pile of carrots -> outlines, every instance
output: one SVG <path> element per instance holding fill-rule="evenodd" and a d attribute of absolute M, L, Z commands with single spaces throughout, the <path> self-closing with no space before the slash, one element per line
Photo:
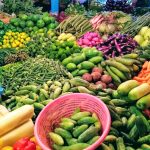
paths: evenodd
<path fill-rule="evenodd" d="M 133 79 L 139 82 L 140 84 L 145 83 L 149 83 L 150 85 L 150 61 L 147 61 L 143 64 L 142 69 L 138 75 L 139 76 L 135 76 Z"/>

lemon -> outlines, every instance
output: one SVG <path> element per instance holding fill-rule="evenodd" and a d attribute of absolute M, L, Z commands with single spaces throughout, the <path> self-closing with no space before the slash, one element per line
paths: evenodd
<path fill-rule="evenodd" d="M 20 40 L 23 44 L 24 40 L 24 39 L 20 39 Z"/>
<path fill-rule="evenodd" d="M 31 38 L 29 37 L 25 39 L 27 40 L 25 41 L 29 42 Z"/>
<path fill-rule="evenodd" d="M 18 46 L 14 43 L 12 43 L 12 47 L 15 48 Z"/>

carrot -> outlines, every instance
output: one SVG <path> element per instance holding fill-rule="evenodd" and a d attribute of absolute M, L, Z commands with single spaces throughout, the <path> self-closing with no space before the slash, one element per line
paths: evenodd
<path fill-rule="evenodd" d="M 148 67 L 149 62 L 147 61 L 143 64 L 142 68 L 145 69 Z"/>
<path fill-rule="evenodd" d="M 134 80 L 136 80 L 140 82 L 145 81 L 145 79 L 144 78 L 134 77 Z"/>
<path fill-rule="evenodd" d="M 148 71 L 150 71 L 150 63 L 149 61 L 147 68 Z"/>

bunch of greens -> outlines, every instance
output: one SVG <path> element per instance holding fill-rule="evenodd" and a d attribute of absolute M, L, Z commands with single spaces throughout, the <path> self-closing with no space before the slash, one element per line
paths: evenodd
<path fill-rule="evenodd" d="M 42 9 L 38 7 L 38 8 L 34 6 L 34 4 L 33 0 L 4 0 L 2 1 L 3 5 L 2 10 L 3 11 L 10 14 L 12 13 L 19 14 L 20 12 L 31 13 L 36 13 L 34 14 L 38 13 L 42 13 L 41 12 Z"/>

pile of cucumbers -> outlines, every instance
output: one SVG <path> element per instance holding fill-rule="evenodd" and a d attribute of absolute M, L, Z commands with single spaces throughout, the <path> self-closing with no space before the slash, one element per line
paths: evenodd
<path fill-rule="evenodd" d="M 72 115 L 68 118 L 62 118 L 60 124 L 59 122 L 59 126 L 49 133 L 50 140 L 53 142 L 53 146 L 54 150 L 82 150 L 88 147 L 92 144 L 96 142 L 100 137 L 101 131 L 101 124 L 97 115 L 95 114 L 97 113 L 93 113 L 86 111 L 80 111 L 80 108 L 76 108 Z"/>
<path fill-rule="evenodd" d="M 82 49 L 81 53 L 75 53 L 63 60 L 62 63 L 68 70 L 69 71 L 71 72 L 74 77 L 77 76 L 82 76 L 82 75 L 91 71 L 93 67 L 101 63 L 104 59 L 103 60 L 103 55 L 101 51 L 99 51 L 95 48 L 91 48 L 87 47 Z"/>
<path fill-rule="evenodd" d="M 139 55 L 135 53 L 130 53 L 132 54 L 127 54 L 119 57 L 115 57 L 105 61 L 100 64 L 105 68 L 105 69 L 107 72 L 112 78 L 114 82 L 117 85 L 121 84 L 124 81 L 126 81 L 132 78 L 140 69 L 140 68 L 145 61 L 145 59 L 139 58 L 138 59 Z"/>

